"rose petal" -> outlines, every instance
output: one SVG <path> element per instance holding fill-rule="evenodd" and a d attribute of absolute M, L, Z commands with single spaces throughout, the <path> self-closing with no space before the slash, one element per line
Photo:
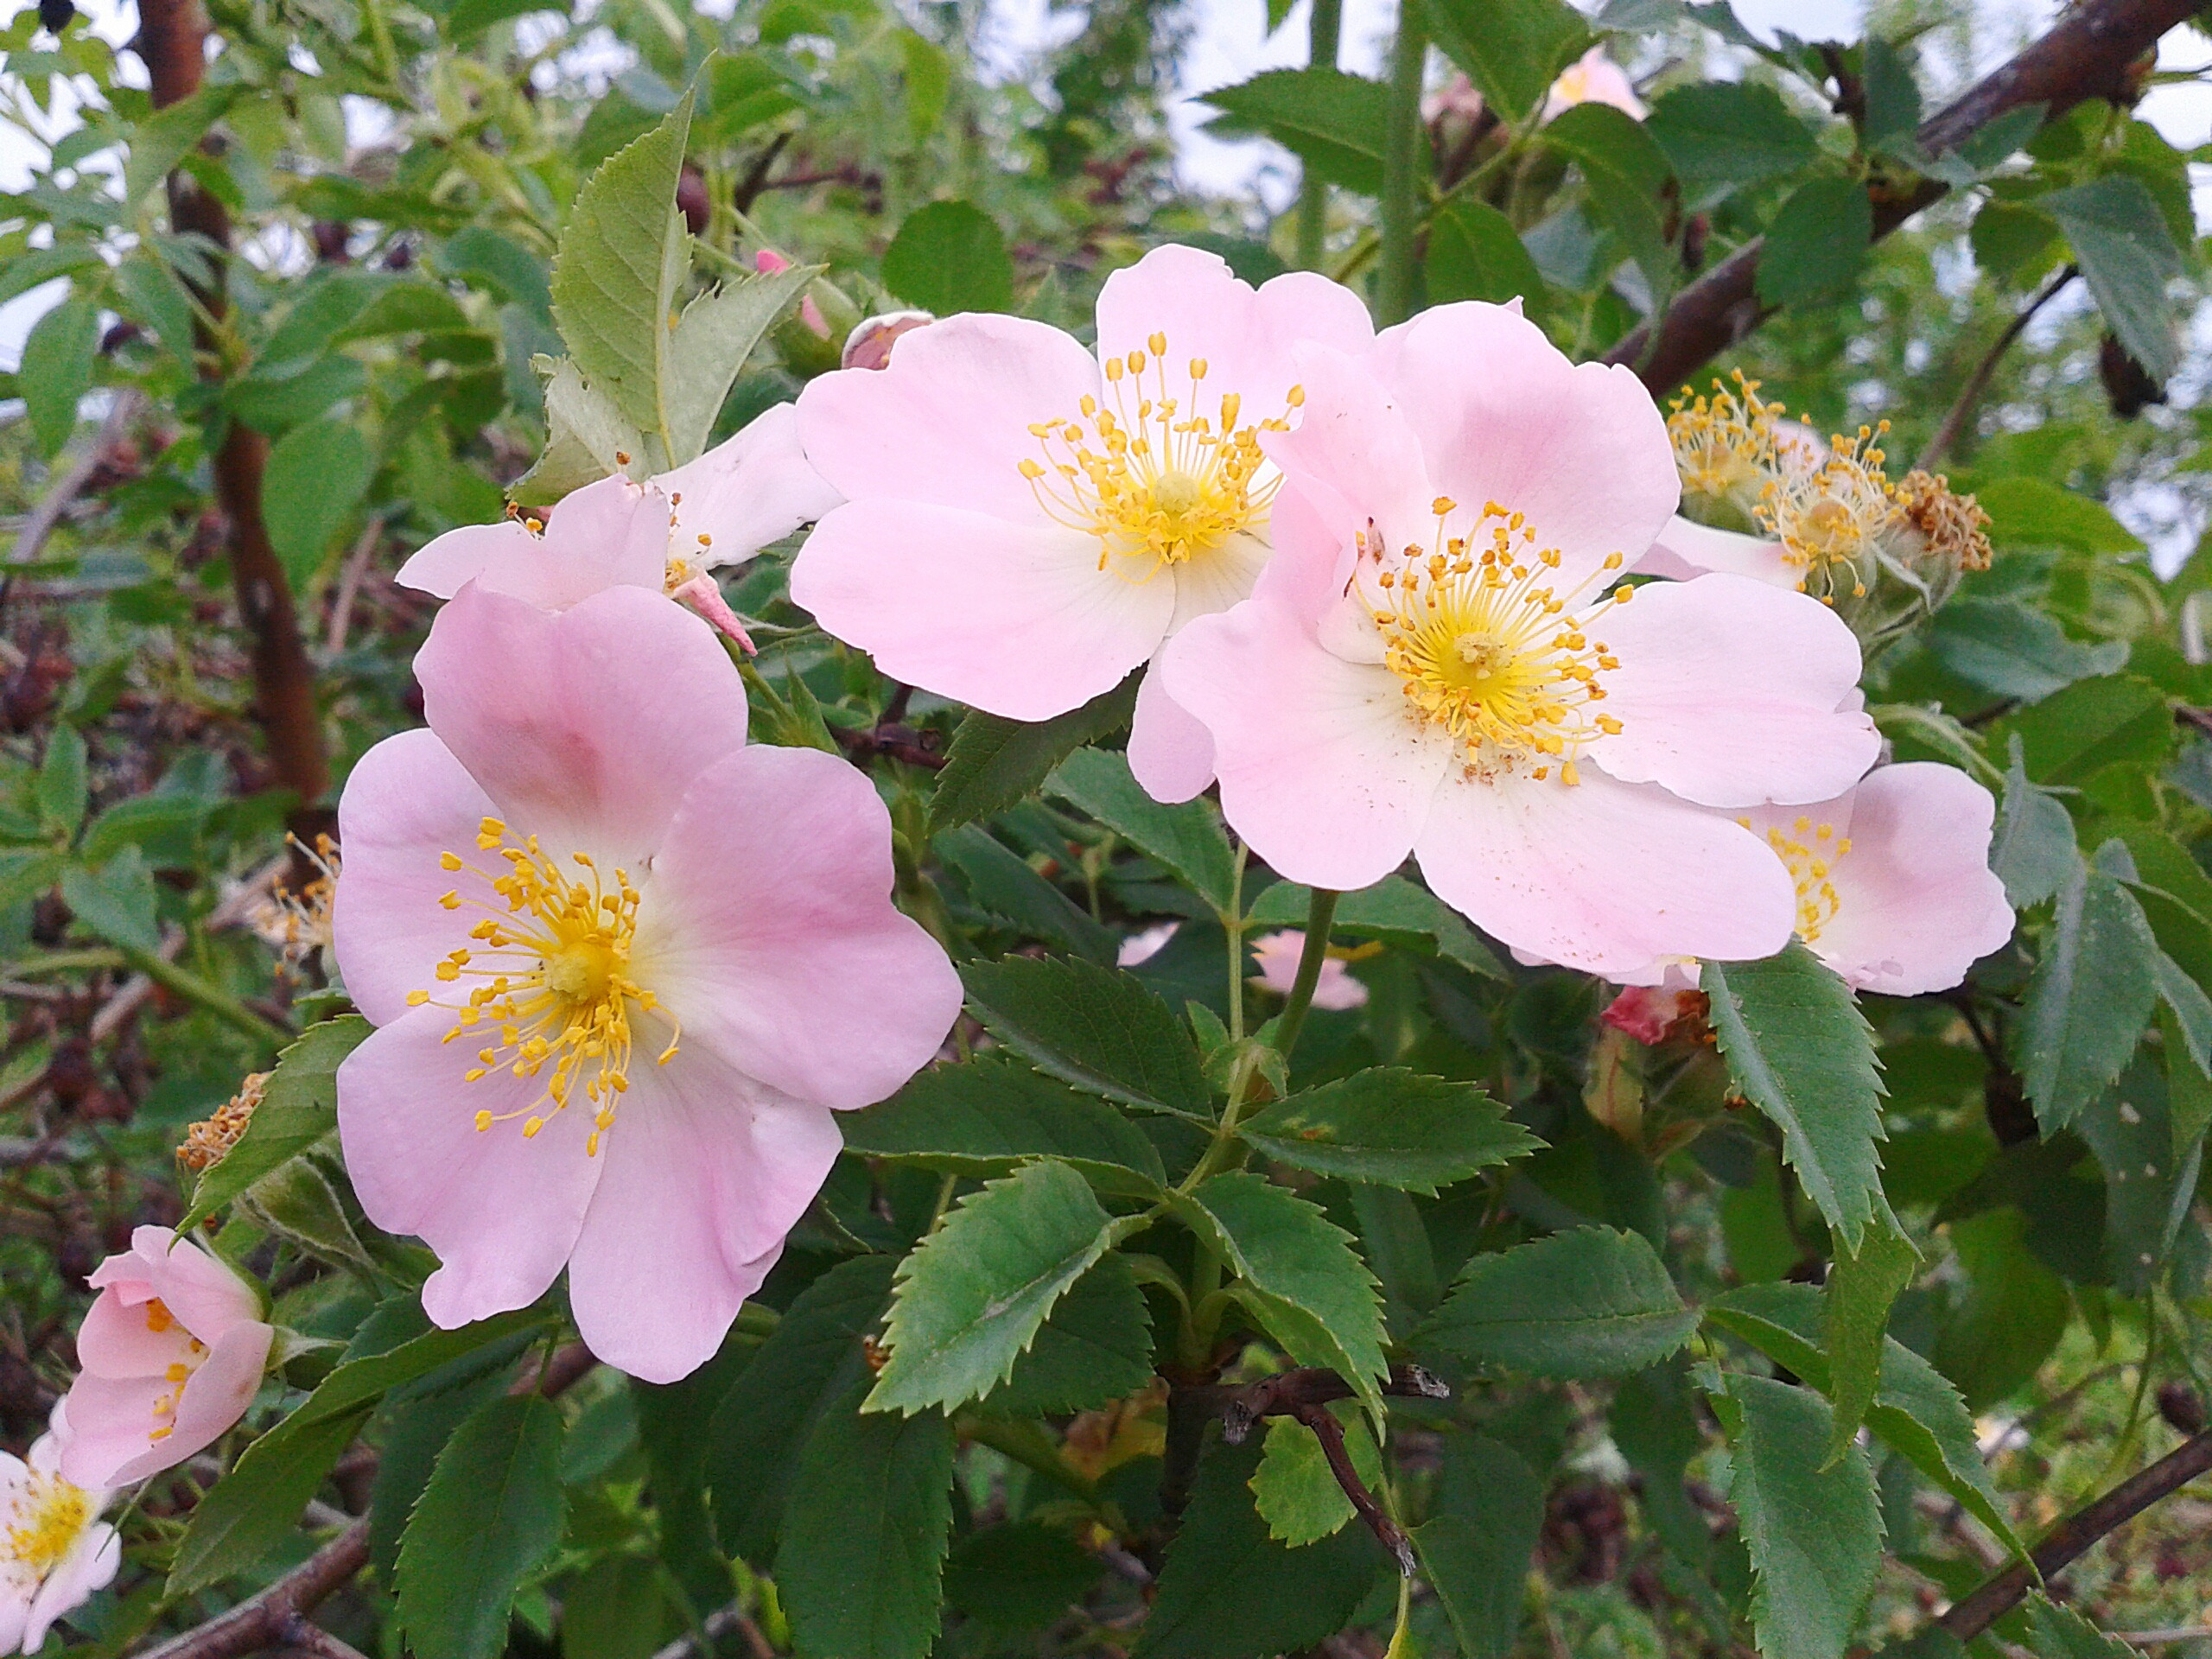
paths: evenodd
<path fill-rule="evenodd" d="M 547 609 L 563 608 L 608 587 L 627 585 L 660 591 L 670 540 L 665 497 L 618 474 L 574 491 L 550 511 L 543 536 L 533 535 L 521 521 L 462 527 L 435 538 L 409 558 L 395 579 L 401 584 L 450 600 L 467 582 Z"/>
<path fill-rule="evenodd" d="M 671 552 L 711 567 L 738 563 L 831 511 L 842 499 L 816 471 L 801 448 L 797 406 L 782 403 L 765 410 L 734 435 L 683 466 L 655 478 L 654 486 L 667 498 L 674 523 L 668 534 Z"/>
<path fill-rule="evenodd" d="M 1781 543 L 1751 535 L 1704 525 L 1678 515 L 1669 519 L 1649 550 L 1632 567 L 1637 573 L 1683 581 L 1705 573 L 1733 574 L 1790 590 L 1800 588 L 1802 573 L 1784 563 Z"/>
<path fill-rule="evenodd" d="M 1155 668 L 1140 683 L 1126 757 L 1135 780 L 1157 801 L 1175 804 L 1194 798 L 1215 780 L 1213 739 L 1205 726 L 1174 701 L 1166 690 L 1165 678 Z"/>

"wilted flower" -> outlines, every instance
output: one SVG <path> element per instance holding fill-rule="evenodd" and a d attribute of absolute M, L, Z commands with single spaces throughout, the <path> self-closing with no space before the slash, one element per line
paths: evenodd
<path fill-rule="evenodd" d="M 196 1174 L 223 1160 L 244 1134 L 261 1101 L 270 1073 L 251 1073 L 245 1077 L 237 1094 L 205 1121 L 189 1125 L 175 1156 L 181 1167 Z"/>
<path fill-rule="evenodd" d="M 356 765 L 339 808 L 347 859 L 337 897 L 337 954 L 353 1001 L 378 1028 L 340 1068 L 337 1107 L 347 1167 L 371 1220 L 429 1242 L 443 1263 L 423 1287 L 425 1311 L 448 1328 L 533 1301 L 565 1267 L 580 1332 L 600 1357 L 643 1379 L 671 1382 L 709 1358 L 825 1178 L 841 1145 L 833 1112 L 881 1100 L 934 1056 L 961 1006 L 960 982 L 937 942 L 894 908 L 890 817 L 866 776 L 818 750 L 742 746 L 747 709 L 741 680 L 699 620 L 653 594 L 614 587 L 555 613 L 476 586 L 443 607 L 416 663 L 430 728 L 386 739 Z"/>
<path fill-rule="evenodd" d="M 1649 986 L 1630 986 L 1623 989 L 1600 1014 L 1603 1023 L 1645 1045 L 1653 1046 L 1675 1035 L 1702 1029 L 1709 1007 L 1708 999 L 1700 990 L 1671 983 Z"/>
<path fill-rule="evenodd" d="M 315 960 L 330 944 L 329 908 L 340 857 L 336 844 L 326 835 L 317 836 L 314 849 L 309 849 L 296 836 L 286 836 L 297 855 L 315 873 L 296 891 L 284 885 L 285 861 L 279 861 L 267 877 L 262 890 L 252 895 L 246 923 L 259 938 L 279 951 L 286 968 L 297 969 Z"/>
<path fill-rule="evenodd" d="M 1260 856 L 1287 880 L 1342 890 L 1371 884 L 1414 853 L 1434 892 L 1507 944 L 1592 971 L 1643 963 L 1665 952 L 1756 958 L 1786 941 L 1793 906 L 1786 878 L 1751 834 L 1707 807 L 1827 798 L 1871 764 L 1879 740 L 1865 715 L 1839 707 L 1856 686 L 1859 653 L 1847 629 L 1805 598 L 1731 576 L 1630 588 L 1618 575 L 1668 520 L 1679 493 L 1664 426 L 1631 373 L 1596 365 L 1573 365 L 1512 309 L 1472 303 L 1438 308 L 1381 337 L 1363 360 L 1317 350 L 1305 355 L 1306 420 L 1268 446 L 1287 480 L 1275 519 L 1281 549 L 1250 601 L 1186 627 L 1160 661 L 1171 692 L 1211 730 L 1225 816 Z"/>
<path fill-rule="evenodd" d="M 1263 988 L 1286 997 L 1293 990 L 1306 936 L 1301 930 L 1284 930 L 1265 935 L 1253 942 L 1252 951 L 1258 971 L 1255 977 Z M 1325 1010 L 1349 1010 L 1363 1006 L 1369 1000 L 1369 988 L 1351 975 L 1344 959 L 1333 954 L 1324 958 L 1312 997 L 1312 1007 Z"/>
<path fill-rule="evenodd" d="M 868 317 L 857 325 L 847 339 L 841 355 L 840 367 L 846 369 L 880 370 L 888 365 L 892 351 L 899 339 L 937 320 L 931 313 L 918 309 L 902 309 Z"/>
<path fill-rule="evenodd" d="M 259 1387 L 274 1338 L 257 1290 L 202 1247 L 160 1226 L 135 1229 L 130 1251 L 108 1257 L 88 1278 L 99 1293 L 77 1336 L 79 1371 L 67 1396 L 69 1430 L 60 1450 L 60 1471 L 81 1487 L 111 1487 L 131 1484 L 179 1463 L 209 1446 L 241 1418 Z"/>
<path fill-rule="evenodd" d="M 64 1401 L 56 1403 L 50 1431 L 33 1443 L 25 1459 L 0 1452 L 0 1655 L 39 1652 L 50 1627 L 111 1581 L 120 1566 L 121 1542 L 113 1527 L 99 1520 L 111 1494 L 104 1489 L 82 1487 L 59 1472 L 60 1451 L 70 1434 Z"/>
<path fill-rule="evenodd" d="M 1014 720 L 1043 721 L 1112 689 L 1193 617 L 1222 611 L 1245 597 L 1270 552 L 1276 474 L 1260 439 L 1290 424 L 1300 397 L 1291 352 L 1300 340 L 1360 349 L 1372 332 L 1364 307 L 1351 291 L 1313 273 L 1286 274 L 1254 290 L 1211 253 L 1169 245 L 1109 277 L 1098 299 L 1096 356 L 1061 331 L 1027 319 L 963 314 L 904 336 L 885 370 L 832 373 L 808 385 L 798 404 L 807 457 L 848 499 L 813 531 L 793 565 L 791 594 L 835 637 L 869 652 L 887 675 Z M 1175 709 L 1151 676 L 1140 694 L 1128 758 L 1141 782 L 1197 790 L 1211 776 L 1205 730 Z"/>

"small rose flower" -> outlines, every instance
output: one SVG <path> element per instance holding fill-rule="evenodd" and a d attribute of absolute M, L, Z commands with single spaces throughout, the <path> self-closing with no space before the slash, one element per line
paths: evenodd
<path fill-rule="evenodd" d="M 829 373 L 807 385 L 798 405 L 807 458 L 848 500 L 817 525 L 793 564 L 791 594 L 833 636 L 870 652 L 887 675 L 1014 720 L 1043 721 L 1111 690 L 1191 620 L 1243 600 L 1273 547 L 1270 513 L 1278 479 L 1260 438 L 1294 422 L 1300 396 L 1290 352 L 1301 340 L 1359 350 L 1372 333 L 1364 307 L 1351 291 L 1310 272 L 1281 276 L 1254 290 L 1211 253 L 1168 245 L 1109 277 L 1098 299 L 1096 354 L 1062 331 L 1023 318 L 963 314 L 900 337 L 885 368 Z M 1141 782 L 1194 792 L 1211 777 L 1208 735 L 1149 677 L 1139 695 L 1128 759 Z"/>
<path fill-rule="evenodd" d="M 1611 105 L 1641 121 L 1648 112 L 1624 71 L 1607 56 L 1603 45 L 1594 46 L 1556 78 L 1548 94 L 1542 119 L 1547 123 L 1575 105 L 1594 102 Z"/>
<path fill-rule="evenodd" d="M 339 806 L 346 859 L 336 897 L 336 951 L 350 995 L 378 1029 L 340 1066 L 337 1109 L 347 1167 L 372 1221 L 424 1239 L 442 1260 L 423 1293 L 430 1319 L 448 1328 L 536 1300 L 567 1267 L 571 1310 L 594 1352 L 638 1377 L 667 1382 L 712 1356 L 746 1296 L 759 1287 L 841 1148 L 833 1112 L 884 1099 L 935 1055 L 961 1006 L 959 980 L 937 942 L 893 907 L 891 821 L 868 779 L 833 756 L 807 749 L 747 747 L 743 683 L 704 625 L 655 594 L 614 587 L 556 613 L 472 586 L 443 607 L 416 663 L 429 727 L 382 741 L 355 766 Z"/>
<path fill-rule="evenodd" d="M 1252 944 L 1258 984 L 1278 995 L 1287 996 L 1294 987 L 1306 936 L 1302 931 L 1283 930 L 1261 937 Z M 1344 961 L 1332 955 L 1324 958 L 1312 997 L 1312 1007 L 1325 1010 L 1348 1010 L 1363 1007 L 1370 998 L 1368 988 L 1351 974 Z"/>
<path fill-rule="evenodd" d="M 1280 550 L 1249 601 L 1184 628 L 1158 665 L 1175 701 L 1211 730 L 1227 819 L 1280 875 L 1308 885 L 1351 890 L 1375 882 L 1413 854 L 1434 892 L 1509 946 L 1593 972 L 1640 966 L 1668 953 L 1737 959 L 1768 955 L 1787 941 L 1793 906 L 1786 876 L 1743 827 L 1707 808 L 1830 798 L 1872 764 L 1879 738 L 1865 714 L 1839 706 L 1854 692 L 1860 658 L 1849 629 L 1806 597 L 1731 576 L 1629 588 L 1618 575 L 1668 520 L 1679 493 L 1664 424 L 1632 374 L 1596 365 L 1573 365 L 1512 309 L 1464 303 L 1440 308 L 1380 337 L 1363 359 L 1310 350 L 1302 361 L 1308 398 L 1300 426 L 1268 442 L 1286 482 L 1274 517 Z"/>
<path fill-rule="evenodd" d="M 259 1388 L 274 1338 L 257 1290 L 202 1246 L 160 1226 L 135 1229 L 130 1251 L 108 1257 L 88 1278 L 98 1294 L 77 1336 L 80 1371 L 67 1395 L 69 1432 L 60 1453 L 60 1471 L 79 1487 L 105 1488 L 130 1484 L 181 1462 L 214 1442 L 242 1417 Z"/>
<path fill-rule="evenodd" d="M 0 1452 L 0 1655 L 39 1652 L 52 1624 L 79 1606 L 112 1580 L 120 1565 L 121 1545 L 114 1528 L 99 1520 L 111 1495 L 108 1491 L 79 1486 L 60 1473 L 59 1460 L 71 1433 L 64 1402 L 56 1402 L 50 1432 L 35 1441 L 24 1460 Z"/>

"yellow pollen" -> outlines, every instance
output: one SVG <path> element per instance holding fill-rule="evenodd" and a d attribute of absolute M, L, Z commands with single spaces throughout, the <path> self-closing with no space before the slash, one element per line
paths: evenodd
<path fill-rule="evenodd" d="M 1490 502 L 1465 537 L 1450 535 L 1448 521 L 1457 504 L 1440 496 L 1433 550 L 1406 548 L 1393 568 L 1367 570 L 1392 558 L 1365 536 L 1361 538 L 1362 570 L 1353 583 L 1381 637 L 1384 664 L 1398 676 L 1412 713 L 1444 728 L 1464 745 L 1469 774 L 1488 779 L 1523 767 L 1535 780 L 1547 779 L 1555 766 L 1564 785 L 1580 784 L 1576 757 L 1586 744 L 1620 729 L 1620 721 L 1590 707 L 1605 696 L 1599 673 L 1618 664 L 1588 635 L 1590 625 L 1629 590 L 1580 606 L 1580 591 L 1561 594 L 1552 574 L 1561 562 L 1556 550 L 1541 548 L 1522 517 Z"/>
<path fill-rule="evenodd" d="M 499 1072 L 545 1082 L 530 1103 L 505 1112 L 479 1109 L 471 1115 L 477 1132 L 518 1117 L 525 1140 L 534 1136 L 581 1091 L 600 1130 L 610 1126 L 632 1055 L 632 1019 L 661 1006 L 634 978 L 632 959 L 640 896 L 626 870 L 616 868 L 608 880 L 587 854 L 571 855 L 574 874 L 542 851 L 534 836 L 512 845 L 504 824 L 487 818 L 480 830 L 479 847 L 496 848 L 504 869 L 464 865 L 475 881 L 449 895 L 448 909 L 466 905 L 486 913 L 468 934 L 480 950 L 455 949 L 433 969 L 441 982 L 474 982 L 461 1001 L 435 1001 L 428 990 L 410 993 L 410 1006 L 435 1005 L 454 1015 L 447 1043 L 471 1032 L 498 1038 L 473 1049 L 475 1064 L 462 1071 L 463 1083 L 475 1083 Z M 658 1058 L 664 1064 L 676 1053 L 680 1033 L 670 1016 L 671 1038 Z M 594 1131 L 586 1150 L 595 1155 L 600 1135 Z"/>
<path fill-rule="evenodd" d="M 153 1298 L 144 1305 L 144 1320 L 149 1332 L 157 1334 L 165 1332 L 175 1324 L 175 1317 L 159 1298 Z"/>
<path fill-rule="evenodd" d="M 1755 489 L 1775 460 L 1774 422 L 1783 415 L 1783 404 L 1763 403 L 1757 396 L 1758 382 L 1748 380 L 1737 372 L 1733 393 L 1714 380 L 1711 397 L 1696 396 L 1688 386 L 1671 404 L 1667 426 L 1685 494 L 1716 501 Z"/>
<path fill-rule="evenodd" d="M 1832 879 L 1833 868 L 1851 851 L 1851 840 L 1837 835 L 1832 823 L 1814 824 L 1809 817 L 1800 815 L 1787 830 L 1773 826 L 1765 831 L 1766 842 L 1789 870 L 1797 906 L 1795 932 L 1808 944 L 1815 943 L 1840 910 L 1840 898 Z M 1748 818 L 1738 818 L 1739 824 L 1751 828 Z"/>
<path fill-rule="evenodd" d="M 1028 427 L 1039 453 L 1016 464 L 1046 513 L 1057 523 L 1098 538 L 1100 569 L 1116 567 L 1132 582 L 1147 582 L 1163 569 L 1211 554 L 1239 534 L 1263 534 L 1278 480 L 1260 448 L 1262 432 L 1287 430 L 1287 416 L 1243 423 L 1243 399 L 1235 391 L 1217 395 L 1203 388 L 1210 365 L 1205 358 L 1190 358 L 1182 380 L 1171 380 L 1166 335 L 1154 332 L 1147 347 L 1105 361 L 1106 397 L 1081 399 L 1079 418 L 1043 421 Z M 1294 408 L 1303 398 L 1294 389 L 1285 403 Z"/>
<path fill-rule="evenodd" d="M 1799 572 L 1799 588 L 1831 601 L 1838 592 L 1864 593 L 1863 567 L 1878 538 L 1897 518 L 1897 491 L 1883 471 L 1884 453 L 1878 446 L 1888 423 L 1875 427 L 1860 427 L 1855 436 L 1834 435 L 1829 454 L 1815 466 L 1777 468 L 1763 487 L 1757 511 L 1761 524 L 1782 542 L 1783 561 Z"/>
<path fill-rule="evenodd" d="M 43 1577 L 59 1564 L 95 1516 L 90 1496 L 82 1489 L 54 1475 L 27 1468 L 23 1484 L 8 1509 L 0 1514 L 0 1562 L 25 1567 L 34 1581 Z"/>

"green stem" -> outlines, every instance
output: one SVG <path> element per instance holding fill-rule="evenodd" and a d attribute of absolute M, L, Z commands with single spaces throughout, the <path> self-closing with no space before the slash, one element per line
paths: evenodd
<path fill-rule="evenodd" d="M 732 1326 L 734 1333 L 765 1339 L 772 1335 L 780 1324 L 780 1316 L 775 1310 L 760 1304 L 748 1301 L 742 1306 Z"/>
<path fill-rule="evenodd" d="M 1288 1061 L 1307 1014 L 1326 952 L 1329 933 L 1340 894 L 1332 889 L 1317 888 L 1313 891 L 1300 963 L 1284 1010 L 1276 1022 L 1274 1046 Z"/>
<path fill-rule="evenodd" d="M 1042 1429 L 1033 1422 L 1014 1422 L 963 1416 L 958 1423 L 958 1432 L 965 1438 L 988 1446 L 1041 1474 L 1095 1507 L 1102 1501 L 1096 1483 L 1071 1466 Z"/>
<path fill-rule="evenodd" d="M 1327 224 L 1328 186 L 1308 168 L 1303 170 L 1296 230 L 1295 260 L 1300 269 L 1319 270 L 1322 265 Z M 1309 27 L 1309 66 L 1332 69 L 1338 66 L 1341 33 L 1342 0 L 1313 0 Z"/>
<path fill-rule="evenodd" d="M 1235 856 L 1229 907 L 1221 913 L 1228 944 L 1228 981 L 1229 1031 L 1231 1041 L 1242 1041 L 1244 1035 L 1245 923 L 1242 906 L 1242 887 L 1249 849 L 1240 843 Z"/>
<path fill-rule="evenodd" d="M 1407 320 L 1414 309 L 1416 276 L 1418 151 L 1424 135 L 1420 107 L 1427 43 L 1417 6 L 1408 0 L 1402 7 L 1392 59 L 1387 106 L 1382 192 L 1380 206 L 1380 263 L 1376 295 L 1377 322 L 1387 327 Z"/>
<path fill-rule="evenodd" d="M 145 949 L 118 941 L 118 952 L 130 966 L 169 991 L 199 1005 L 249 1036 L 277 1047 L 290 1044 L 297 1033 L 264 1016 L 221 988 Z"/>
<path fill-rule="evenodd" d="M 0 969 L 0 976 L 16 981 L 49 975 L 112 969 L 124 965 L 124 957 L 118 950 L 97 947 L 48 952 L 10 963 Z"/>

